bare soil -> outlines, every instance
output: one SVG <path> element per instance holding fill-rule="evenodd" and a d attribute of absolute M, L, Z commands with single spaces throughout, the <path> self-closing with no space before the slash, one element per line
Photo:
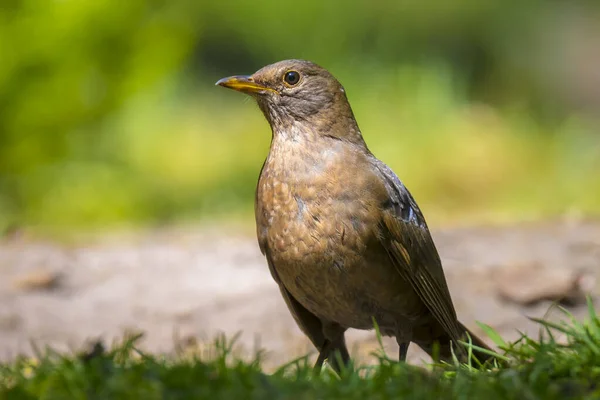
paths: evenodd
<path fill-rule="evenodd" d="M 251 356 L 257 348 L 266 350 L 266 367 L 272 368 L 314 350 L 290 317 L 252 233 L 231 233 L 237 230 L 200 227 L 196 229 L 163 230 L 129 235 L 114 234 L 68 244 L 24 237 L 0 239 L 0 359 L 8 360 L 20 354 L 32 354 L 32 342 L 41 347 L 48 345 L 60 351 L 79 349 L 97 337 L 110 343 L 128 331 L 143 332 L 142 349 L 157 353 L 200 350 L 220 332 L 230 337 L 241 331 L 237 349 L 241 355 Z M 501 227 L 475 227 L 434 231 L 433 235 L 441 255 L 452 295 L 460 319 L 476 333 L 483 333 L 474 321 L 486 322 L 510 340 L 518 338 L 520 331 L 537 336 L 540 328 L 527 317 L 559 318 L 561 314 L 551 307 L 553 298 L 565 297 L 566 308 L 580 318 L 586 317 L 585 293 L 600 295 L 600 221 L 557 221 Z M 354 355 L 362 362 L 372 362 L 371 352 L 378 348 L 373 331 L 349 331 L 347 339 Z M 427 358 L 414 344 L 409 351 L 409 360 L 414 363 Z M 385 348 L 390 356 L 397 357 L 397 347 L 393 339 L 384 339 Z"/>

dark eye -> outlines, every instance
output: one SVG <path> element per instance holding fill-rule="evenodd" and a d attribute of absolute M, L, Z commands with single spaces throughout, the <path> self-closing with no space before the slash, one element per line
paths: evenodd
<path fill-rule="evenodd" d="M 298 72 L 294 71 L 289 71 L 285 73 L 284 78 L 285 83 L 286 83 L 291 86 L 295 86 L 300 80 L 300 75 Z"/>

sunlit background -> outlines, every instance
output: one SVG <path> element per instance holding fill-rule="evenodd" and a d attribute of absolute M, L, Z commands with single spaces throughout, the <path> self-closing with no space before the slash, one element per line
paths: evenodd
<path fill-rule="evenodd" d="M 92 1 L 54 0 L 3 0 L 0 6 L 0 232 L 20 227 L 49 232 L 233 220 L 252 223 L 255 182 L 269 146 L 271 131 L 253 101 L 240 94 L 213 86 L 217 79 L 228 75 L 250 73 L 266 64 L 288 58 L 307 58 L 329 69 L 345 87 L 368 146 L 378 157 L 390 164 L 413 193 L 431 224 L 487 223 L 547 218 L 573 212 L 587 215 L 600 214 L 600 4 L 596 1 L 404 1 L 305 1 L 111 0 Z"/>

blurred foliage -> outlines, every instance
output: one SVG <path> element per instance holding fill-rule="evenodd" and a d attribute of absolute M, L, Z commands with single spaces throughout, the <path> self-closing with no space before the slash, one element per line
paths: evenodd
<path fill-rule="evenodd" d="M 233 0 L 217 2 L 184 0 L 75 1 L 61 0 L 1 0 L 0 11 L 0 229 L 13 224 L 56 229 L 170 221 L 208 216 L 231 217 L 251 213 L 255 181 L 270 140 L 269 128 L 256 108 L 240 95 L 211 86 L 217 78 L 235 73 L 250 73 L 267 63 L 286 58 L 310 58 L 331 70 L 343 82 L 370 148 L 398 172 L 432 220 L 454 219 L 466 215 L 479 219 L 538 217 L 576 209 L 590 214 L 600 211 L 600 140 L 595 119 L 600 108 L 600 89 L 593 84 L 600 62 L 589 49 L 599 48 L 600 8 L 595 0 L 565 3 L 538 0 L 502 2 L 424 0 L 420 2 L 370 1 L 347 2 L 307 0 L 300 3 Z"/>

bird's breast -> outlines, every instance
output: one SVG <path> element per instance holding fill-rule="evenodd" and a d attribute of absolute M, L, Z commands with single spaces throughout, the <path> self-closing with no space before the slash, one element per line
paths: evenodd
<path fill-rule="evenodd" d="M 284 155 L 268 158 L 260 176 L 257 189 L 256 210 L 257 223 L 264 231 L 272 253 L 283 254 L 288 258 L 303 259 L 310 257 L 317 257 L 321 259 L 338 259 L 341 253 L 359 253 L 373 233 L 372 228 L 377 225 L 375 220 L 378 216 L 377 204 L 370 196 L 368 179 L 358 176 L 347 166 L 347 162 L 352 162 L 348 155 L 329 149 L 317 152 L 312 151 L 307 154 L 299 154 L 289 151 Z"/>
<path fill-rule="evenodd" d="M 267 160 L 260 177 L 257 192 L 256 213 L 259 238 L 268 248 L 273 265 L 279 279 L 292 295 L 309 310 L 319 316 L 348 326 L 370 328 L 371 317 L 385 308 L 380 297 L 393 298 L 403 286 L 397 273 L 382 250 L 377 235 L 381 213 L 378 193 L 379 187 L 368 173 L 356 174 L 357 169 L 350 168 L 344 163 L 333 163 L 321 166 L 319 172 L 311 173 L 305 169 L 296 174 L 290 173 L 290 169 L 281 170 L 281 164 L 271 163 Z"/>

